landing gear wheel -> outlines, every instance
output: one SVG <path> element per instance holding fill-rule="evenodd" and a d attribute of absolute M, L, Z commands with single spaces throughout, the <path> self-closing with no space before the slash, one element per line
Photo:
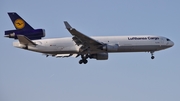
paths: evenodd
<path fill-rule="evenodd" d="M 85 65 L 88 61 L 87 60 L 83 60 L 83 61 Z"/>
<path fill-rule="evenodd" d="M 86 60 L 80 60 L 79 63 L 80 64 L 84 63 L 85 64 L 89 61 Z"/>
<path fill-rule="evenodd" d="M 81 60 L 80 59 L 79 64 L 82 64 L 83 62 L 83 60 Z"/>
<path fill-rule="evenodd" d="M 149 52 L 151 53 L 151 59 L 152 59 L 156 58 L 152 55 L 154 55 L 154 51 Z"/>
<path fill-rule="evenodd" d="M 151 55 L 151 59 L 154 59 L 156 57 L 152 56 Z"/>

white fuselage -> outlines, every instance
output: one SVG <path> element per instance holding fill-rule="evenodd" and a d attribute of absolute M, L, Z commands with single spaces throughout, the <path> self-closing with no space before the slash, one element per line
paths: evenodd
<path fill-rule="evenodd" d="M 150 35 L 144 35 L 140 36 L 104 36 L 90 37 L 98 41 L 108 45 L 114 45 L 118 46 L 118 49 L 110 50 L 111 51 L 106 50 L 106 52 L 149 52 L 153 51 L 152 52 L 168 48 L 173 46 L 174 44 L 172 41 L 165 37 Z M 33 40 L 33 41 L 38 45 L 34 46 L 29 45 L 27 50 L 48 54 L 79 54 L 80 52 L 79 50 L 81 46 L 75 45 L 77 44 L 73 41 L 72 37 L 68 37 L 64 38 L 53 38 L 49 39 Z M 24 46 L 18 42 L 14 42 L 13 45 L 16 47 L 20 48 L 24 48 Z M 105 50 L 101 50 L 97 51 L 90 51 L 89 53 L 91 54 L 105 52 Z"/>

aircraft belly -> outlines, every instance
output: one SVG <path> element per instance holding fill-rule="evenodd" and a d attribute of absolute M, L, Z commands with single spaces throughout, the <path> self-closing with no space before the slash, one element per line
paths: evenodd
<path fill-rule="evenodd" d="M 28 45 L 28 48 L 27 46 L 26 50 L 42 53 L 57 54 L 63 54 L 74 53 L 78 53 L 77 49 L 74 47 L 69 47 L 57 46 L 59 47 L 52 46 L 50 47 L 38 45 L 36 46 L 32 46 Z M 13 46 L 15 46 L 15 47 L 24 49 L 26 49 L 22 47 L 22 45 L 17 42 L 18 43 L 14 43 Z"/>
<path fill-rule="evenodd" d="M 46 50 L 47 51 L 42 51 L 43 53 L 56 54 L 66 54 L 73 53 L 77 53 L 77 50 L 75 48 L 69 47 L 70 48 L 66 47 L 57 47 L 56 49 Z"/>
<path fill-rule="evenodd" d="M 163 48 L 159 45 L 136 45 L 138 46 L 132 45 L 134 46 L 120 46 L 118 50 L 120 52 L 140 52 L 153 51 L 157 51 L 162 49 Z"/>

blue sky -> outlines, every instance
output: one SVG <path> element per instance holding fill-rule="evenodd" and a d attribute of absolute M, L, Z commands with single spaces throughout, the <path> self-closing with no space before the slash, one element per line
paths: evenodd
<path fill-rule="evenodd" d="M 0 62 L 0 101 L 80 101 L 158 101 L 180 101 L 180 62 L 179 64 L 180 57 L 179 53 L 180 49 L 180 19 L 180 12 L 179 0 L 116 0 L 101 0 L 97 1 L 93 0 L 89 1 L 81 0 L 5 0 L 0 2 L 0 20 L 1 24 L 0 29 L 1 34 L 0 41 Z M 149 53 L 118 53 L 109 55 L 109 60 L 103 61 L 89 60 L 89 63 L 85 65 L 79 65 L 78 62 L 80 58 L 63 58 L 65 59 L 49 57 L 47 58 L 41 54 L 15 48 L 12 46 L 12 42 L 16 40 L 4 38 L 4 31 L 14 29 L 14 28 L 6 12 L 16 12 L 20 15 L 31 25 L 35 28 L 44 28 L 46 31 L 46 38 L 59 37 L 71 37 L 70 33 L 65 28 L 63 21 L 67 21 L 74 27 L 88 36 L 119 35 L 158 35 L 170 38 L 175 44 L 172 48 L 155 53 L 155 59 L 151 61 Z"/>

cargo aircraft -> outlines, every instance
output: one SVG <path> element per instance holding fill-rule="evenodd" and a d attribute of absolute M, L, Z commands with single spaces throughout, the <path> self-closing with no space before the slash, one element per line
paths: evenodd
<path fill-rule="evenodd" d="M 5 31 L 5 37 L 17 39 L 19 41 L 13 42 L 13 46 L 19 48 L 36 52 L 42 53 L 46 55 L 46 57 L 50 56 L 57 57 L 68 57 L 72 56 L 76 57 L 80 56 L 79 64 L 85 63 L 83 64 L 85 64 L 89 61 L 86 59 L 107 60 L 108 58 L 108 54 L 110 53 L 125 52 L 150 52 L 151 54 L 151 59 L 155 58 L 153 54 L 156 51 L 158 51 L 166 49 L 171 47 L 175 44 L 170 39 L 165 37 L 152 35 L 147 35 L 119 36 L 98 36 L 90 37 L 78 31 L 74 28 L 70 26 L 70 24 L 66 21 L 64 21 L 65 26 L 67 30 L 71 33 L 72 37 L 56 38 L 40 39 L 45 36 L 45 30 L 43 29 L 35 29 L 32 27 L 22 18 L 15 12 L 9 12 L 8 14 L 14 25 L 16 29 L 14 30 L 9 30 Z"/>

